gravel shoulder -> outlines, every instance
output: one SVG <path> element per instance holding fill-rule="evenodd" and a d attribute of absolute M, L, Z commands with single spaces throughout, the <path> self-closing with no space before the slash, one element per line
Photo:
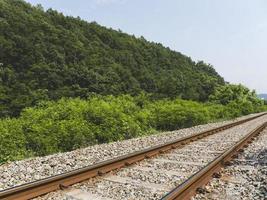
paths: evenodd
<path fill-rule="evenodd" d="M 215 123 L 211 123 L 193 127 L 169 132 L 165 132 L 153 135 L 127 140 L 106 144 L 96 145 L 81 149 L 75 150 L 70 152 L 54 154 L 49 156 L 32 158 L 20 161 L 10 162 L 0 166 L 0 190 L 2 190 L 19 185 L 48 177 L 84 167 L 90 165 L 110 159 L 136 151 L 151 147 L 152 146 L 164 143 L 168 141 L 180 138 L 214 128 L 230 123 L 234 121 L 243 119 L 253 116 L 249 115 L 232 120 Z"/>

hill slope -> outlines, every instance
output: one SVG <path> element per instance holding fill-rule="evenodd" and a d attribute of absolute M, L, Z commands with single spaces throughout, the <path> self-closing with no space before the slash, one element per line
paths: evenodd
<path fill-rule="evenodd" d="M 22 108 L 33 105 L 40 100 L 57 99 L 64 97 L 78 97 L 87 98 L 91 93 L 104 94 L 126 94 L 136 95 L 142 91 L 154 94 L 157 98 L 164 97 L 178 97 L 200 101 L 206 101 L 217 85 L 223 85 L 224 81 L 211 66 L 201 62 L 196 63 L 188 57 L 164 47 L 160 44 L 148 42 L 143 37 L 137 38 L 115 30 L 105 28 L 95 23 L 89 23 L 77 18 L 68 17 L 50 9 L 46 11 L 39 7 L 34 7 L 20 0 L 0 0 L 0 103 L 0 116 L 18 115 Z"/>

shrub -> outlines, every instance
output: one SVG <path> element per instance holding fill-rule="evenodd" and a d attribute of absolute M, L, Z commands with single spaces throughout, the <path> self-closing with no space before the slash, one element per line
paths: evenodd
<path fill-rule="evenodd" d="M 8 160 L 16 160 L 31 156 L 41 156 L 59 152 L 64 152 L 90 145 L 132 138 L 153 133 L 158 130 L 173 130 L 206 123 L 220 119 L 227 119 L 255 112 L 266 110 L 266 106 L 253 104 L 247 101 L 232 101 L 226 105 L 222 105 L 210 103 L 201 103 L 177 99 L 151 100 L 149 96 L 143 95 L 136 97 L 132 97 L 128 95 L 115 96 L 93 96 L 86 100 L 82 100 L 78 98 L 72 99 L 62 99 L 56 102 L 52 101 L 43 102 L 34 107 L 24 109 L 21 115 L 18 119 L 4 119 L 0 120 L 0 162 L 4 162 Z"/>
<path fill-rule="evenodd" d="M 0 163 L 3 162 L 10 160 L 17 160 L 32 155 L 26 148 L 26 139 L 24 136 L 22 128 L 22 123 L 20 120 L 14 119 L 2 119 L 4 120 L 0 120 Z"/>
<path fill-rule="evenodd" d="M 24 132 L 27 142 L 26 144 L 28 149 L 32 150 L 37 155 L 45 155 L 61 151 L 69 151 L 79 147 L 81 147 L 96 143 L 93 133 L 97 128 L 83 119 L 83 112 L 86 106 L 86 102 L 78 99 L 69 100 L 63 99 L 57 102 L 47 102 L 43 103 L 36 107 L 30 108 L 25 109 L 22 113 L 21 118 L 23 122 L 23 128 Z"/>
<path fill-rule="evenodd" d="M 207 107 L 203 104 L 190 101 L 186 101 L 178 99 L 177 99 L 173 101 L 169 100 L 162 100 L 158 101 L 151 105 L 150 106 L 154 122 L 156 129 L 163 130 L 173 130 L 181 128 L 193 126 L 194 125 L 208 122 L 210 119 L 210 114 Z"/>

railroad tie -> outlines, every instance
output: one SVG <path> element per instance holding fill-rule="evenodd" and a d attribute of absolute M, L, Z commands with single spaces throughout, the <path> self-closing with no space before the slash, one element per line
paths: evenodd
<path fill-rule="evenodd" d="M 154 159 L 153 161 L 164 163 L 173 163 L 183 165 L 187 165 L 200 166 L 204 166 L 205 164 L 206 163 L 196 162 L 191 162 L 179 161 L 164 159 Z"/>
<path fill-rule="evenodd" d="M 89 193 L 91 192 L 81 190 L 79 189 L 71 189 L 71 190 L 66 192 L 65 195 L 66 199 L 71 200 L 113 200 L 109 198 L 101 197 L 100 195 Z"/>
<path fill-rule="evenodd" d="M 109 175 L 101 178 L 108 181 L 119 183 L 122 184 L 129 184 L 139 186 L 141 187 L 150 189 L 156 191 L 154 190 L 163 191 L 168 191 L 170 188 L 162 184 L 149 183 L 147 182 L 141 181 L 126 177 L 123 177 L 115 175 Z"/>
<path fill-rule="evenodd" d="M 191 175 L 191 173 L 185 172 L 181 170 L 171 170 L 157 169 L 153 167 L 147 167 L 135 166 L 130 169 L 133 169 L 146 172 L 150 172 L 152 171 L 157 173 L 166 174 L 171 176 L 175 176 L 186 177 L 190 175 Z"/>

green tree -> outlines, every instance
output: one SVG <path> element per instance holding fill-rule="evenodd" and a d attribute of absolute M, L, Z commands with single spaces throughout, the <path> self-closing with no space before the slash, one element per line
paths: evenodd
<path fill-rule="evenodd" d="M 111 29 L 99 25 L 95 22 L 90 23 L 77 18 L 71 17 L 50 9 L 44 11 L 41 5 L 33 6 L 21 0 L 0 0 L 0 62 L 5 72 L 0 74 L 0 79 L 8 75 L 10 81 L 1 81 L 0 98 L 1 104 L 0 117 L 11 116 L 18 116 L 23 108 L 35 105 L 42 100 L 58 100 L 64 97 L 79 97 L 85 99 L 93 93 L 104 95 L 119 95 L 123 94 L 138 95 L 142 92 L 150 93 L 155 98 L 181 98 L 204 102 L 208 100 L 208 96 L 213 93 L 214 88 L 225 83 L 223 79 L 212 66 L 201 62 L 196 63 L 186 56 L 167 48 L 160 44 L 147 41 L 144 37 L 139 38 Z"/>
<path fill-rule="evenodd" d="M 257 96 L 255 92 L 256 91 L 251 91 L 246 87 L 240 84 L 238 85 L 230 84 L 228 84 L 217 88 L 214 93 L 209 97 L 210 101 L 224 105 L 226 105 L 233 101 L 239 102 L 243 102 L 248 101 L 256 105 L 260 105 L 263 103 Z"/>

